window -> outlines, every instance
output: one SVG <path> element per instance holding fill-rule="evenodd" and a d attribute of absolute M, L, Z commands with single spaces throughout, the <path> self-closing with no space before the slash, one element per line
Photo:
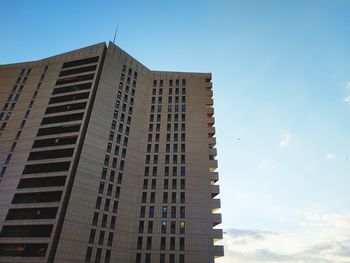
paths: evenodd
<path fill-rule="evenodd" d="M 176 218 L 176 208 L 177 207 L 173 206 L 171 208 L 171 218 Z"/>
<path fill-rule="evenodd" d="M 100 231 L 98 244 L 101 245 L 103 245 L 104 238 L 105 234 L 105 231 Z"/>
<path fill-rule="evenodd" d="M 182 206 L 180 208 L 180 218 L 185 218 L 185 208 L 186 207 Z"/>
<path fill-rule="evenodd" d="M 98 196 L 96 202 L 95 208 L 98 209 L 100 209 L 102 200 L 102 198 Z"/>
<path fill-rule="evenodd" d="M 178 246 L 180 246 L 180 250 L 184 250 L 185 246 L 185 241 L 184 237 L 180 237 L 179 239 L 180 243 L 179 241 L 180 245 Z"/>
<path fill-rule="evenodd" d="M 95 263 L 100 263 L 101 258 L 102 250 L 101 248 L 98 248 L 96 252 L 95 261 Z"/>
<path fill-rule="evenodd" d="M 175 234 L 176 232 L 176 221 L 171 221 L 171 231 L 170 229 L 171 234 Z"/>
<path fill-rule="evenodd" d="M 92 247 L 88 247 L 86 252 L 85 261 L 86 262 L 90 262 L 91 260 L 92 251 Z"/>
<path fill-rule="evenodd" d="M 118 201 L 114 201 L 113 206 L 112 212 L 115 213 L 117 212 L 118 206 Z"/>
<path fill-rule="evenodd" d="M 140 213 L 140 217 L 143 218 L 145 217 L 145 213 L 146 207 L 145 206 L 141 206 Z"/>
<path fill-rule="evenodd" d="M 168 207 L 167 206 L 163 206 L 162 209 L 162 216 L 163 218 L 167 218 L 167 213 Z"/>
<path fill-rule="evenodd" d="M 160 251 L 161 250 L 165 250 L 166 248 L 166 237 L 161 237 Z"/>
<path fill-rule="evenodd" d="M 167 229 L 167 221 L 163 221 L 165 220 L 161 221 L 161 233 L 164 234 L 166 233 Z"/>
<path fill-rule="evenodd" d="M 41 207 L 37 208 L 21 208 L 9 209 L 8 214 L 7 212 L 6 220 L 17 220 L 36 219 L 55 219 L 56 217 L 58 207 L 40 208 Z"/>
<path fill-rule="evenodd" d="M 62 67 L 63 68 L 73 67 L 82 65 L 86 64 L 95 63 L 98 61 L 99 57 L 97 56 L 95 57 L 87 58 L 73 61 L 67 62 L 64 63 Z"/>
<path fill-rule="evenodd" d="M 170 237 L 170 250 L 175 250 L 175 237 Z"/>
<path fill-rule="evenodd" d="M 92 224 L 93 225 L 95 225 L 96 226 L 98 222 L 99 214 L 100 213 L 95 212 L 93 217 Z"/>
<path fill-rule="evenodd" d="M 113 234 L 111 231 L 108 236 L 107 245 L 108 246 L 112 246 L 113 240 Z"/>
<path fill-rule="evenodd" d="M 139 233 L 143 233 L 144 231 L 144 221 L 140 221 L 139 224 Z"/>
<path fill-rule="evenodd" d="M 166 189 L 168 189 L 168 179 L 164 179 L 164 184 L 163 188 Z"/>
<path fill-rule="evenodd" d="M 113 229 L 115 228 L 116 221 L 116 217 L 114 216 L 111 217 L 110 228 Z"/>
<path fill-rule="evenodd" d="M 139 236 L 137 242 L 137 249 L 142 249 L 142 243 L 143 239 L 142 241 L 143 237 L 141 236 Z"/>
<path fill-rule="evenodd" d="M 149 209 L 149 218 L 153 218 L 154 216 L 154 206 L 150 206 Z"/>
<path fill-rule="evenodd" d="M 185 189 L 185 179 L 181 179 L 180 184 L 181 189 Z"/>
<path fill-rule="evenodd" d="M 57 158 L 62 158 L 74 156 L 73 155 L 74 148 L 67 148 L 69 149 L 51 150 L 43 151 L 31 152 L 29 155 L 28 160 L 41 160 Z"/>
<path fill-rule="evenodd" d="M 180 234 L 184 234 L 185 232 L 185 222 L 184 221 L 180 221 Z"/>
<path fill-rule="evenodd" d="M 180 195 L 180 203 L 185 203 L 185 192 L 181 192 Z"/>
<path fill-rule="evenodd" d="M 148 221 L 148 228 L 147 232 L 150 233 L 154 232 L 153 231 L 153 221 Z"/>
<path fill-rule="evenodd" d="M 96 229 L 91 229 L 90 232 L 89 238 L 88 242 L 91 243 L 95 242 L 94 241 L 95 236 L 96 232 Z"/>
<path fill-rule="evenodd" d="M 143 189 L 147 189 L 148 187 L 148 179 L 144 179 L 143 184 Z"/>
<path fill-rule="evenodd" d="M 164 192 L 163 195 L 163 203 L 167 203 L 168 201 L 168 192 Z"/>
<path fill-rule="evenodd" d="M 152 189 L 156 189 L 156 179 L 152 179 L 151 188 Z"/>
<path fill-rule="evenodd" d="M 171 198 L 172 202 L 172 203 L 176 203 L 177 196 L 176 192 L 172 192 L 172 200 Z"/>
<path fill-rule="evenodd" d="M 26 165 L 24 168 L 23 174 L 46 173 L 53 172 L 65 171 L 69 171 L 68 170 L 70 166 L 70 162 L 55 162 L 53 163 L 46 163 L 40 164 Z"/>
<path fill-rule="evenodd" d="M 155 201 L 155 192 L 151 192 L 150 201 L 150 203 L 154 203 Z"/>
<path fill-rule="evenodd" d="M 106 252 L 105 256 L 105 260 L 104 263 L 109 263 L 110 261 L 111 254 L 111 250 L 107 249 Z"/>

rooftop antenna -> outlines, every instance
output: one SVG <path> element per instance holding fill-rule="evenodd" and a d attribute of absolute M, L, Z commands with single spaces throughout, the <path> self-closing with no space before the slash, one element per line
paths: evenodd
<path fill-rule="evenodd" d="M 118 23 L 115 31 L 113 40 L 113 44 L 115 44 L 115 42 L 118 30 L 119 24 L 118 26 Z"/>

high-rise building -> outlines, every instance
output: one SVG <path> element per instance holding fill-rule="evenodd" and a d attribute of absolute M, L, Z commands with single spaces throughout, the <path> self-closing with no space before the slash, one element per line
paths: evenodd
<path fill-rule="evenodd" d="M 130 263 L 165 262 L 210 263 L 223 254 L 223 247 L 214 243 L 222 237 L 222 230 L 216 227 L 221 221 L 221 215 L 215 211 L 220 207 L 219 192 L 216 155 L 212 83 L 210 73 L 189 73 L 154 71 L 150 70 L 112 43 L 102 43 L 37 61 L 0 66 L 0 262 L 122 262 Z"/>

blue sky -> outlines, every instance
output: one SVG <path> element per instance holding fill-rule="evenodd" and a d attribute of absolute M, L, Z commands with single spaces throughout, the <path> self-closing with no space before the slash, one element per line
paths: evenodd
<path fill-rule="evenodd" d="M 350 262 L 350 137 L 350 15 L 350 2 L 334 0 L 302 1 L 214 1 L 184 0 L 154 1 L 1 1 L 0 22 L 0 64 L 39 59 L 99 42 L 111 40 L 118 23 L 117 44 L 151 69 L 160 70 L 213 72 L 214 96 L 223 220 L 222 226 L 226 232 L 224 241 L 226 256 L 217 262 L 274 262 L 341 263 Z"/>

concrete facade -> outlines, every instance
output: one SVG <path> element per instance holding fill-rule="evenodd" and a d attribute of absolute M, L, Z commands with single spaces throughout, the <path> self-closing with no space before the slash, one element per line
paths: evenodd
<path fill-rule="evenodd" d="M 0 262 L 167 262 L 210 263 L 223 254 L 223 247 L 214 243 L 222 237 L 222 230 L 216 227 L 221 221 L 221 216 L 216 210 L 220 207 L 219 192 L 215 142 L 211 74 L 154 71 L 150 70 L 112 43 L 95 45 L 38 61 L 0 66 L 0 235 Z"/>

